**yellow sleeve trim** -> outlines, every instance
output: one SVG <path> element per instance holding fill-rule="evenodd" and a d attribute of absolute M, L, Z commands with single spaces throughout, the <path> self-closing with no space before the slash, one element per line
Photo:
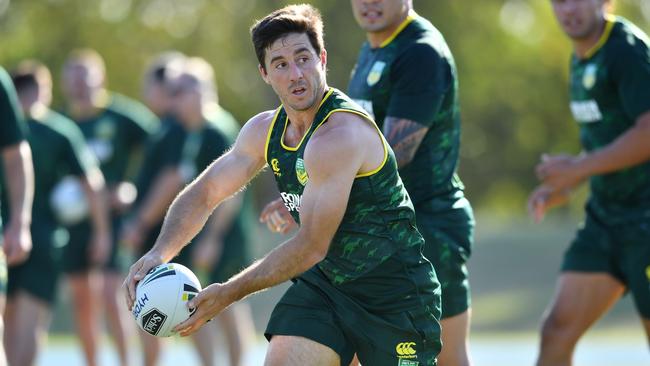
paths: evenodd
<path fill-rule="evenodd" d="M 401 33 L 403 29 L 407 26 L 414 20 L 417 15 L 414 10 L 410 10 L 406 18 L 390 36 L 380 44 L 380 48 L 386 47 L 389 44 Z"/>
<path fill-rule="evenodd" d="M 384 137 L 380 130 L 374 121 L 367 115 L 361 112 L 349 109 L 335 109 L 330 111 L 316 127 L 314 130 L 314 134 L 319 127 L 334 113 L 339 112 L 345 112 L 354 114 L 358 115 L 362 117 L 371 123 L 378 133 L 382 141 L 384 153 L 383 161 L 378 167 L 368 172 L 356 174 L 355 178 L 367 177 L 375 174 L 383 168 L 386 163 L 388 156 L 388 147 L 387 142 Z"/>
<path fill-rule="evenodd" d="M 601 49 L 608 39 L 615 24 L 615 17 L 611 15 L 606 15 L 605 19 L 606 23 L 603 33 L 596 44 L 590 49 L 584 55 L 583 59 L 587 59 L 592 57 L 597 51 Z"/>
<path fill-rule="evenodd" d="M 277 108 L 276 112 L 267 132 L 267 136 L 265 144 L 265 148 L 264 152 L 265 160 L 268 164 L 268 149 L 273 129 L 277 119 L 280 113 L 282 106 L 281 106 Z"/>
<path fill-rule="evenodd" d="M 299 149 L 303 142 L 309 131 L 309 130 L 305 131 L 305 133 L 298 144 L 294 147 L 290 147 L 284 144 L 284 137 L 288 124 L 288 115 L 284 123 L 284 128 L 281 137 L 280 141 L 283 148 L 290 151 L 296 151 Z M 319 111 L 321 107 L 334 91 L 334 88 L 330 88 L 323 99 L 321 101 L 319 105 L 318 109 Z M 323 121 L 327 120 L 325 118 Z"/>

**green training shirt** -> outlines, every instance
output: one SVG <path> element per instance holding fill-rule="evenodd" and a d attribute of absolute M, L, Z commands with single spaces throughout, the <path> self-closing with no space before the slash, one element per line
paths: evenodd
<path fill-rule="evenodd" d="M 453 57 L 442 35 L 429 21 L 412 12 L 391 37 L 378 48 L 372 48 L 367 41 L 362 47 L 348 87 L 348 94 L 369 113 L 382 130 L 386 116 L 411 120 L 429 128 L 411 162 L 400 169 L 400 176 L 415 205 L 422 201 L 441 196 L 447 197 L 462 190 L 463 186 L 456 174 L 460 142 L 460 121 L 457 74 Z M 449 205 L 450 200 L 443 200 L 440 204 Z"/>
<path fill-rule="evenodd" d="M 391 149 L 384 140 L 385 156 L 382 165 L 372 172 L 357 176 L 353 183 L 346 211 L 339 227 L 332 241 L 326 258 L 317 265 L 333 284 L 339 285 L 359 278 L 401 251 L 414 246 L 422 246 L 423 239 L 415 227 L 415 216 L 412 204 L 397 172 L 397 165 Z M 309 181 L 309 175 L 304 166 L 304 152 L 314 131 L 327 121 L 331 114 L 337 112 L 353 113 L 362 116 L 374 124 L 364 110 L 337 89 L 330 89 L 324 98 L 311 126 L 306 132 L 301 142 L 295 147 L 288 147 L 283 143 L 284 133 L 289 122 L 288 117 L 283 107 L 279 107 L 269 130 L 266 149 L 266 160 L 273 172 L 282 198 L 287 208 L 296 221 L 300 222 L 299 214 L 301 197 L 305 186 Z"/>
<path fill-rule="evenodd" d="M 123 181 L 126 177 L 128 166 L 138 148 L 144 146 L 146 140 L 158 127 L 158 122 L 154 115 L 142 105 L 123 96 L 111 93 L 111 101 L 106 108 L 94 117 L 82 120 L 76 120 L 88 144 L 100 163 L 100 167 L 108 186 Z"/>
<path fill-rule="evenodd" d="M 88 148 L 77 125 L 67 118 L 51 110 L 47 115 L 41 118 L 28 120 L 28 125 L 30 132 L 28 140 L 33 153 L 35 188 L 33 208 L 33 222 L 45 221 L 55 222 L 49 201 L 52 190 L 59 181 L 66 175 L 72 175 L 82 177 L 86 175 L 97 163 L 92 153 Z"/>
<path fill-rule="evenodd" d="M 21 110 L 18 103 L 16 92 L 10 77 L 6 70 L 0 66 L 0 151 L 25 139 L 26 129 Z M 2 231 L 2 222 L 0 219 L 0 234 Z M 0 189 L 2 188 L 4 181 L 0 181 Z M 2 244 L 2 235 L 0 235 L 0 244 Z"/>
<path fill-rule="evenodd" d="M 582 58 L 572 55 L 570 70 L 570 107 L 573 115 L 579 126 L 581 144 L 586 151 L 598 150 L 610 144 L 634 125 L 639 116 L 650 111 L 650 54 L 648 37 L 639 29 L 627 20 L 619 17 L 612 17 L 607 20 L 603 34 L 595 46 Z M 650 218 L 650 161 L 612 173 L 590 177 L 591 195 L 588 205 L 589 209 L 601 219 L 608 223 L 625 222 Z"/>

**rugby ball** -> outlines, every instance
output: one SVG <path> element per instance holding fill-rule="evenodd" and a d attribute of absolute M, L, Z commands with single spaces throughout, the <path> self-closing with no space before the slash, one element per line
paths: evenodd
<path fill-rule="evenodd" d="M 177 325 L 190 317 L 196 309 L 188 309 L 186 303 L 193 298 L 201 291 L 201 285 L 195 274 L 185 266 L 175 263 L 166 263 L 153 268 L 136 286 L 136 299 L 132 309 L 132 314 L 136 322 L 141 329 L 149 334 L 159 337 L 168 337 L 173 335 L 171 330 Z"/>
<path fill-rule="evenodd" d="M 73 176 L 66 176 L 54 187 L 50 195 L 50 205 L 55 216 L 60 223 L 67 226 L 73 225 L 79 223 L 89 215 L 89 207 L 82 184 L 78 178 Z"/>

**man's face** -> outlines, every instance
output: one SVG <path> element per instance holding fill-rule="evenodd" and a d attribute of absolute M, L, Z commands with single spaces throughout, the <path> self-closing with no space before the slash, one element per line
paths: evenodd
<path fill-rule="evenodd" d="M 298 111 L 306 110 L 313 106 L 321 96 L 325 83 L 326 53 L 324 49 L 319 56 L 312 46 L 307 35 L 303 33 L 291 33 L 277 40 L 266 50 L 265 61 L 265 70 L 260 66 L 260 72 L 266 83 L 270 85 L 279 97 L 284 105 Z"/>
<path fill-rule="evenodd" d="M 604 0 L 551 0 L 555 15 L 560 25 L 566 34 L 572 39 L 577 40 L 588 38 L 599 30 L 600 22 L 604 15 Z"/>
<path fill-rule="evenodd" d="M 155 80 L 148 80 L 145 85 L 143 92 L 143 100 L 149 109 L 158 116 L 162 116 L 170 112 L 171 104 L 170 92 L 163 82 Z"/>
<path fill-rule="evenodd" d="M 408 0 L 351 0 L 352 7 L 355 19 L 361 28 L 367 32 L 380 32 L 385 30 L 398 24 L 403 17 L 408 11 Z"/>
<path fill-rule="evenodd" d="M 181 122 L 190 122 L 198 118 L 202 115 L 202 94 L 200 84 L 196 79 L 189 75 L 183 74 L 172 84 L 171 88 L 172 92 L 170 96 L 174 99 L 172 103 L 174 112 Z"/>
<path fill-rule="evenodd" d="M 67 98 L 75 100 L 82 99 L 86 100 L 90 99 L 93 93 L 99 90 L 103 87 L 104 76 L 101 70 L 97 67 L 84 63 L 71 61 L 65 65 L 63 72 L 63 81 L 62 85 L 64 94 Z"/>

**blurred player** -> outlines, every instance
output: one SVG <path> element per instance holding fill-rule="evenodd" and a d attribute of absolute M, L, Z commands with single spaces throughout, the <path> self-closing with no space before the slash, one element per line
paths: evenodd
<path fill-rule="evenodd" d="M 474 219 L 471 207 L 463 192 L 464 186 L 456 174 L 460 147 L 460 117 L 457 73 L 453 56 L 440 32 L 429 21 L 413 12 L 412 0 L 351 0 L 354 16 L 360 27 L 366 31 L 367 42 L 363 44 L 348 87 L 348 94 L 372 115 L 395 152 L 400 175 L 415 207 L 418 228 L 426 241 L 422 254 L 432 262 L 441 284 L 442 294 L 442 314 L 441 319 L 443 348 L 438 358 L 439 365 L 465 366 L 470 365 L 468 343 L 471 310 L 470 291 L 466 262 L 470 256 L 473 239 Z"/>
<path fill-rule="evenodd" d="M 180 75 L 185 56 L 178 52 L 167 52 L 160 55 L 148 66 L 143 83 L 143 99 L 146 105 L 160 120 L 160 128 L 148 141 L 141 167 L 136 182 L 138 197 L 133 206 L 133 211 L 122 227 L 120 243 L 127 245 L 133 252 L 140 253 L 143 247 L 151 247 L 162 225 L 162 214 L 179 190 L 179 180 L 167 172 L 176 170 L 180 160 L 180 153 L 186 133 L 172 114 L 171 80 Z M 138 329 L 143 342 L 145 366 L 154 366 L 158 364 L 161 348 L 161 340 Z"/>
<path fill-rule="evenodd" d="M 529 197 L 529 209 L 535 220 L 540 221 L 549 208 L 567 203 L 571 189 L 589 180 L 590 196 L 586 206 L 586 219 L 565 254 L 555 296 L 543 322 L 540 353 L 537 362 L 539 366 L 558 366 L 571 365 L 574 348 L 580 337 L 628 291 L 632 294 L 646 333 L 650 338 L 650 188 L 650 53 L 648 37 L 638 28 L 627 20 L 607 14 L 610 2 L 605 0 L 551 0 L 558 23 L 573 43 L 570 71 L 570 108 L 580 130 L 580 139 L 584 152 L 578 155 L 544 155 L 535 170 L 542 183 Z"/>
<path fill-rule="evenodd" d="M 117 230 L 121 213 L 134 197 L 126 188 L 127 170 L 137 156 L 139 150 L 150 135 L 155 132 L 157 120 L 144 106 L 125 97 L 108 92 L 105 88 L 105 67 L 101 56 L 95 51 L 86 49 L 73 51 L 66 60 L 63 70 L 63 89 L 66 100 L 65 113 L 77 123 L 100 164 L 110 196 L 112 229 Z M 64 270 L 68 275 L 72 291 L 78 333 L 88 365 L 96 365 L 97 345 L 99 333 L 98 309 L 105 308 L 107 316 L 107 324 L 117 348 L 120 364 L 127 365 L 126 321 L 122 306 L 117 303 L 116 292 L 122 277 L 118 263 L 117 246 L 113 243 L 107 263 L 101 268 L 94 268 L 90 262 L 88 245 L 92 230 L 87 221 L 69 228 L 70 242 L 64 251 Z M 96 293 L 99 288 L 103 293 Z"/>
<path fill-rule="evenodd" d="M 355 351 L 367 365 L 435 365 L 440 346 L 439 307 L 439 285 L 431 265 L 421 254 L 423 240 L 416 228 L 413 207 L 398 175 L 395 157 L 377 127 L 365 112 L 340 91 L 326 85 L 327 56 L 322 36 L 322 23 L 319 12 L 309 5 L 293 5 L 275 11 L 256 23 L 251 30 L 261 75 L 279 97 L 283 105 L 275 109 L 258 114 L 244 125 L 232 149 L 214 162 L 174 200 L 168 212 L 160 235 L 153 248 L 133 265 L 124 284 L 129 307 L 133 305 L 135 284 L 154 266 L 171 260 L 203 227 L 215 207 L 241 189 L 267 164 L 271 167 L 285 202 L 300 225 L 296 235 L 274 249 L 264 257 L 225 282 L 211 284 L 187 304 L 197 308 L 193 316 L 174 328 L 182 335 L 191 335 L 230 305 L 251 294 L 292 279 L 294 283 L 275 307 L 265 333 L 270 342 L 265 365 L 348 365 Z"/>
<path fill-rule="evenodd" d="M 33 248 L 26 262 L 9 268 L 8 297 L 7 308 L 5 313 L 7 356 L 10 365 L 34 365 L 40 347 L 44 344 L 56 295 L 61 265 L 62 246 L 66 244 L 50 205 L 50 197 L 55 186 L 65 174 L 76 176 L 82 180 L 91 214 L 94 234 L 91 242 L 93 262 L 100 264 L 104 262 L 110 249 L 110 238 L 107 208 L 102 196 L 103 178 L 95 159 L 87 147 L 80 131 L 75 123 L 49 109 L 52 92 L 52 82 L 49 70 L 43 65 L 34 61 L 23 61 L 11 75 L 24 113 L 27 118 L 29 131 L 28 140 L 33 152 L 35 190 L 31 231 L 33 242 Z"/>
<path fill-rule="evenodd" d="M 7 274 L 7 264 L 12 265 L 18 264 L 26 260 L 32 247 L 32 243 L 30 229 L 34 188 L 34 182 L 31 150 L 26 140 L 26 129 L 14 87 L 10 78 L 4 68 L 0 67 L 0 153 L 2 158 L 4 177 L 0 184 L 6 183 L 8 195 L 8 208 L 10 220 L 0 237 L 0 242 L 3 250 L 0 254 L 0 313 L 4 314 L 6 298 Z M 0 346 L 0 366 L 7 365 L 4 342 Z M 5 341 L 3 321 L 0 316 L 0 333 Z M 0 219 L 0 229 L 2 229 L 2 223 Z"/>
<path fill-rule="evenodd" d="M 126 227 L 124 241 L 137 245 L 140 256 L 152 247 L 160 231 L 165 211 L 178 192 L 201 171 L 224 152 L 232 143 L 224 130 L 235 136 L 238 125 L 231 115 L 218 105 L 213 70 L 207 62 L 198 58 L 191 58 L 184 61 L 180 76 L 167 81 L 171 90 L 170 104 L 174 117 L 183 128 L 181 132 L 175 129 L 160 140 L 160 154 L 149 156 L 145 162 L 148 170 L 152 166 L 159 167 L 155 180 L 151 181 L 146 195 L 138 205 L 134 217 Z M 238 217 L 240 199 L 232 200 L 215 212 L 210 224 L 197 243 L 187 248 L 175 261 L 194 269 L 198 266 L 205 270 L 214 268 L 212 276 L 229 277 L 228 273 L 237 271 L 245 266 L 246 249 L 241 226 L 241 221 Z M 242 305 L 234 306 L 223 314 L 220 323 L 227 325 L 224 329 L 229 346 L 232 365 L 240 365 L 246 334 L 252 333 L 247 327 L 252 321 L 244 316 L 248 308 Z M 193 338 L 196 343 L 203 365 L 212 365 L 214 361 L 214 334 L 207 326 Z M 156 344 L 151 350 L 160 348 L 159 339 L 145 335 L 146 342 Z M 221 254 L 221 261 L 215 263 L 217 253 Z M 158 354 L 152 354 L 154 359 L 158 359 Z"/>

